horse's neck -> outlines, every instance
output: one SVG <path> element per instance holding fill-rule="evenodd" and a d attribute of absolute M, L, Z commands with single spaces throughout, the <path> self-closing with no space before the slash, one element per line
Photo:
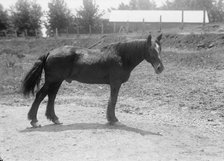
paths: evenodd
<path fill-rule="evenodd" d="M 137 42 L 136 44 L 133 42 L 127 45 L 128 46 L 124 48 L 122 52 L 123 56 L 123 60 L 126 66 L 126 67 L 130 68 L 130 70 L 134 69 L 136 66 L 144 60 L 144 55 L 146 48 L 146 42 L 144 41 L 140 42 Z"/>

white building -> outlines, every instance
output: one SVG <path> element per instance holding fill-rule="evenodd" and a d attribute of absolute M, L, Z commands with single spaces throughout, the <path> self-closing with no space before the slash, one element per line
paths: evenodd
<path fill-rule="evenodd" d="M 204 23 L 209 23 L 208 15 L 207 11 L 199 10 L 183 10 L 185 11 L 179 10 L 112 10 L 109 16 L 109 21 L 112 22 L 150 22 L 154 23 L 155 22 L 172 23 L 201 23 L 206 22 Z"/>

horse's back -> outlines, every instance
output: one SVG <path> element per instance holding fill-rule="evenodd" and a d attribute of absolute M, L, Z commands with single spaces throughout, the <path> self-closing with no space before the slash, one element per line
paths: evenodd
<path fill-rule="evenodd" d="M 110 77 L 111 73 L 115 72 L 116 69 L 122 70 L 122 65 L 120 57 L 114 53 L 112 49 L 105 50 L 95 49 L 91 49 L 79 48 L 71 46 L 65 46 L 58 48 L 51 51 L 47 59 L 45 68 L 46 78 L 49 81 L 61 81 L 66 80 L 69 82 L 72 80 L 76 80 L 80 82 L 86 83 L 103 84 L 108 84 Z M 120 73 L 122 72 L 117 72 Z"/>
<path fill-rule="evenodd" d="M 73 55 L 75 54 L 76 50 L 80 49 L 80 48 L 72 46 L 61 46 L 61 47 L 54 49 L 50 51 L 50 56 L 49 54 L 48 59 L 57 58 L 61 57 L 59 58 L 61 58 Z"/>

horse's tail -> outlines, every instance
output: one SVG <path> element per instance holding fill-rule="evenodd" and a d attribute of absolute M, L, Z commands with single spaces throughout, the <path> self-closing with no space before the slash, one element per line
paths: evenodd
<path fill-rule="evenodd" d="M 22 83 L 22 92 L 24 96 L 28 96 L 31 92 L 34 96 L 34 92 L 35 86 L 39 87 L 40 82 L 41 78 L 41 76 L 46 60 L 49 54 L 50 53 L 48 53 L 44 55 L 39 57 L 37 62 L 35 62 L 35 63 L 28 73 L 26 75 Z"/>

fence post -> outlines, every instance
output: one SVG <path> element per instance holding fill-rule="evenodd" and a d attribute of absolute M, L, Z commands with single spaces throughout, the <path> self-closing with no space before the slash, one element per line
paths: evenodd
<path fill-rule="evenodd" d="M 27 29 L 25 29 L 25 37 L 29 36 L 28 35 Z"/>
<path fill-rule="evenodd" d="M 55 36 L 58 37 L 58 28 L 56 28 L 55 31 Z"/>
<path fill-rule="evenodd" d="M 101 27 L 101 34 L 104 34 L 104 24 L 102 22 Z"/>
<path fill-rule="evenodd" d="M 160 33 L 162 30 L 162 15 L 160 15 L 160 28 L 159 26 L 160 29 Z"/>
<path fill-rule="evenodd" d="M 142 34 L 146 33 L 145 32 L 145 22 L 143 17 L 142 26 Z"/>
<path fill-rule="evenodd" d="M 68 26 L 66 29 L 66 36 L 67 38 L 69 34 L 68 31 Z"/>
<path fill-rule="evenodd" d="M 116 22 L 114 22 L 114 28 L 113 29 L 115 34 L 116 32 Z"/>
<path fill-rule="evenodd" d="M 35 37 L 38 38 L 38 32 L 36 28 L 35 31 Z"/>
<path fill-rule="evenodd" d="M 89 33 L 91 36 L 92 33 L 92 29 L 90 24 L 89 26 Z"/>
<path fill-rule="evenodd" d="M 78 36 L 79 34 L 79 26 L 77 24 L 76 30 Z"/>
<path fill-rule="evenodd" d="M 7 32 L 6 30 L 3 31 L 5 35 L 5 37 L 8 37 Z"/>
<path fill-rule="evenodd" d="M 203 29 L 205 26 L 205 17 L 206 11 L 204 7 L 203 12 Z"/>
<path fill-rule="evenodd" d="M 181 24 L 182 22 L 181 26 L 181 30 L 185 29 L 184 28 L 184 10 L 182 10 L 182 17 Z"/>
<path fill-rule="evenodd" d="M 127 35 L 129 32 L 129 21 L 127 21 L 126 28 Z"/>
<path fill-rule="evenodd" d="M 15 37 L 17 38 L 18 37 L 17 32 L 17 30 L 14 30 Z"/>

